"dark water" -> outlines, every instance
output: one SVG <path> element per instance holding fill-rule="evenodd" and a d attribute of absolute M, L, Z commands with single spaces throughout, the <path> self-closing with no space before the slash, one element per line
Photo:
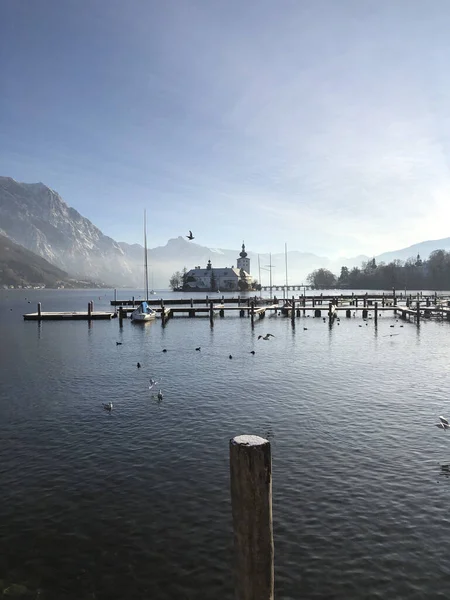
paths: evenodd
<path fill-rule="evenodd" d="M 217 318 L 212 330 L 207 318 L 175 318 L 163 329 L 160 321 L 141 326 L 126 322 L 120 331 L 118 322 L 23 322 L 21 313 L 34 311 L 36 300 L 42 300 L 44 310 L 83 310 L 92 298 L 97 309 L 108 308 L 112 292 L 0 291 L 1 378 L 0 385 L 0 585 L 26 584 L 30 596 L 46 599 L 189 599 L 232 598 L 232 537 L 228 480 L 228 440 L 238 433 L 269 435 L 273 445 L 273 490 L 276 563 L 276 595 L 278 599 L 447 598 L 450 579 L 449 482 L 439 464 L 450 462 L 450 435 L 434 427 L 438 415 L 449 415 L 450 323 L 401 324 L 388 315 L 380 318 L 378 328 L 357 318 L 343 319 L 331 328 L 320 319 L 297 318 L 294 330 L 289 319 L 272 317 L 256 322 L 253 332 L 249 320 L 236 317 Z M 160 380 L 165 399 L 158 405 L 147 388 L 150 375 Z M 111 400 L 115 407 L 111 415 L 102 409 L 102 403 Z M 273 332 L 271 341 L 256 340 L 259 333 Z"/>

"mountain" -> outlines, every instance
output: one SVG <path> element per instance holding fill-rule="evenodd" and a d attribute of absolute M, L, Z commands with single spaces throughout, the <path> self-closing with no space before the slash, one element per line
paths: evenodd
<path fill-rule="evenodd" d="M 119 243 L 104 234 L 91 222 L 65 203 L 58 193 L 41 183 L 20 183 L 9 177 L 0 177 L 0 233 L 38 255 L 77 278 L 95 280 L 118 286 L 143 287 L 144 248 L 138 244 Z M 214 266 L 235 266 L 241 249 L 238 245 L 234 250 L 204 247 L 180 237 L 169 240 L 166 245 L 148 250 L 149 277 L 150 285 L 158 289 L 167 288 L 170 275 L 186 266 L 187 270 L 198 265 L 205 266 L 210 258 Z M 334 268 L 334 263 L 326 258 L 296 251 L 288 253 L 289 277 L 290 282 L 302 283 L 309 272 L 320 267 Z M 281 284 L 285 279 L 285 253 L 272 254 L 273 282 Z M 260 255 L 262 281 L 269 280 L 267 267 L 270 255 Z M 249 256 L 252 261 L 252 274 L 258 279 L 258 256 L 250 251 Z"/>
<path fill-rule="evenodd" d="M 429 258 L 430 253 L 436 250 L 441 249 L 449 251 L 450 249 L 450 238 L 443 238 L 436 240 L 431 240 L 418 243 L 405 248 L 394 251 L 386 252 L 375 257 L 377 262 L 390 262 L 395 259 L 403 260 L 404 261 L 411 257 L 416 258 L 419 253 L 423 261 Z"/>
<path fill-rule="evenodd" d="M 30 184 L 20 183 L 8 177 L 0 177 L 0 233 L 66 271 L 78 277 L 113 283 L 135 284 L 136 280 L 134 269 L 125 256 L 123 250 L 113 239 L 106 236 L 88 220 L 67 205 L 57 193 L 41 183 Z"/>
<path fill-rule="evenodd" d="M 58 193 L 41 183 L 20 183 L 8 177 L 0 177 L 0 233 L 77 278 L 101 281 L 113 286 L 143 287 L 144 248 L 140 245 L 118 242 L 102 233 L 94 224 L 64 202 Z M 166 245 L 148 250 L 149 285 L 157 289 L 167 288 L 169 279 L 174 272 L 206 265 L 209 259 L 215 267 L 234 267 L 241 249 L 238 243 L 235 249 L 209 248 L 190 241 L 182 236 L 168 240 Z M 288 254 L 288 279 L 291 284 L 302 284 L 310 272 L 318 268 L 327 268 L 338 275 L 342 265 L 349 267 L 358 266 L 369 257 L 340 258 L 335 260 L 309 253 L 290 250 Z M 450 249 L 450 237 L 445 239 L 425 242 L 392 252 L 382 254 L 376 257 L 377 261 L 389 262 L 395 258 L 403 260 L 418 253 L 425 259 L 431 251 L 441 248 Z M 282 252 L 271 254 L 273 285 L 285 283 L 285 256 Z M 267 286 L 269 282 L 269 254 L 261 254 L 259 258 L 261 269 L 261 282 Z M 258 255 L 247 249 L 251 264 L 251 273 L 255 279 L 259 279 Z M 239 232 L 240 239 L 244 232 Z"/>
<path fill-rule="evenodd" d="M 0 285 L 44 285 L 52 287 L 62 283 L 67 284 L 69 277 L 67 273 L 56 267 L 41 257 L 33 253 L 21 246 L 14 243 L 3 235 L 0 235 Z"/>

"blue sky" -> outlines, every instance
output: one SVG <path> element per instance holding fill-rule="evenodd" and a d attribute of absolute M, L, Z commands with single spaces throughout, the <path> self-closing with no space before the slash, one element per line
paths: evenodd
<path fill-rule="evenodd" d="M 26 182 L 41 181 L 58 191 L 65 201 L 118 241 L 142 242 L 142 211 L 147 208 L 149 215 L 149 246 L 161 245 L 191 228 L 201 245 L 235 248 L 245 239 L 247 247 L 256 252 L 282 252 L 286 241 L 289 248 L 330 256 L 375 254 L 424 240 L 450 236 L 450 2 L 414 0 L 158 0 L 3 0 L 0 6 L 0 174 Z"/>

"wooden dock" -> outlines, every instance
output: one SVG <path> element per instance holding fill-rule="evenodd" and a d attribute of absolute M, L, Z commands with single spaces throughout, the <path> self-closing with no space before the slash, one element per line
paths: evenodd
<path fill-rule="evenodd" d="M 80 311 L 52 312 L 43 312 L 40 301 L 37 306 L 37 312 L 33 313 L 23 314 L 24 320 L 42 321 L 43 320 L 109 320 L 116 316 L 114 313 L 101 311 L 94 311 L 94 303 L 89 301 L 87 312 Z"/>
<path fill-rule="evenodd" d="M 227 314 L 239 313 L 239 317 L 248 317 L 253 322 L 256 317 L 262 319 L 268 314 L 289 317 L 294 321 L 296 317 L 307 316 L 334 319 L 343 316 L 350 318 L 358 315 L 364 319 L 373 318 L 376 325 L 379 316 L 390 312 L 404 319 L 412 319 L 418 323 L 423 319 L 435 318 L 450 321 L 450 299 L 441 295 L 424 296 L 420 294 L 405 296 L 378 294 L 358 296 L 341 294 L 340 296 L 300 296 L 280 301 L 268 300 L 263 301 L 256 297 L 219 299 L 215 302 L 208 297 L 204 299 L 185 299 L 155 300 L 151 302 L 164 326 L 174 315 L 193 317 L 202 316 L 209 317 L 212 326 L 217 315 L 222 318 Z M 118 315 L 120 327 L 127 318 L 127 314 L 135 309 L 134 301 L 124 301 L 125 305 L 119 305 L 116 313 L 94 311 L 94 302 L 89 302 L 87 312 L 43 312 L 39 302 L 37 313 L 23 314 L 24 320 L 108 320 Z"/>
<path fill-rule="evenodd" d="M 114 313 L 96 311 L 91 313 L 74 311 L 75 312 L 53 312 L 29 313 L 23 315 L 24 320 L 73 320 L 109 320 L 115 316 Z"/>

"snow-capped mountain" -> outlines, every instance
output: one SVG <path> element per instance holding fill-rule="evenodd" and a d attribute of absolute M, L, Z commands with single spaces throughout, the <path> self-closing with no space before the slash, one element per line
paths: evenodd
<path fill-rule="evenodd" d="M 132 285 L 136 284 L 135 266 L 128 260 L 119 244 L 105 235 L 87 219 L 65 203 L 58 193 L 41 183 L 27 184 L 18 182 L 9 177 L 0 177 L 0 232 L 16 242 L 76 277 L 88 277 L 92 280 L 97 280 L 110 283 L 122 283 Z"/>

